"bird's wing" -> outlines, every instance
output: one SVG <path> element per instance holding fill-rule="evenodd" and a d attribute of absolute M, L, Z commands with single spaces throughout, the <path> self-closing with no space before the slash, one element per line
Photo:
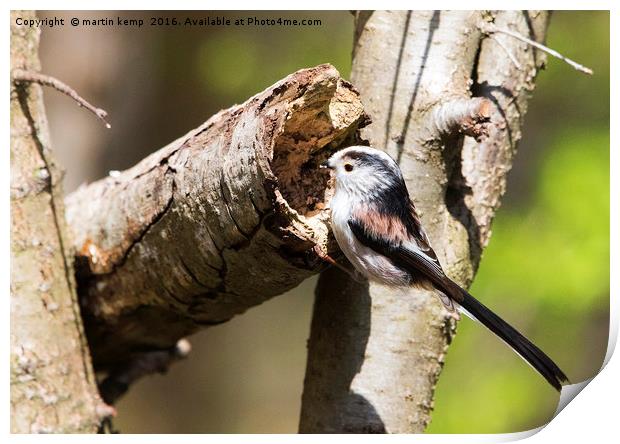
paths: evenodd
<path fill-rule="evenodd" d="M 395 240 L 383 238 L 374 227 L 369 227 L 362 218 L 351 218 L 347 223 L 357 239 L 360 243 L 391 260 L 394 264 L 407 271 L 414 279 L 421 277 L 431 282 L 438 289 L 444 292 L 451 298 L 459 302 L 462 298 L 459 286 L 449 279 L 444 273 L 434 252 L 424 237 L 410 239 L 405 242 L 396 242 Z"/>
<path fill-rule="evenodd" d="M 418 249 L 420 250 L 429 258 L 441 268 L 441 266 L 435 252 L 430 245 L 429 240 L 423 228 L 419 217 L 412 202 L 409 200 L 404 216 L 405 223 L 409 237 L 408 237 L 410 241 L 415 243 Z"/>

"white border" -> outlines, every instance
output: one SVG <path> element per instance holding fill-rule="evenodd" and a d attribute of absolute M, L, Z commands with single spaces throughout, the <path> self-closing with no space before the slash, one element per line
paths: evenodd
<path fill-rule="evenodd" d="M 613 355 L 618 333 L 620 309 L 618 294 L 620 263 L 618 259 L 618 236 L 617 229 L 620 225 L 618 202 L 620 197 L 618 176 L 611 174 L 611 310 L 610 337 L 604 368 L 585 388 L 576 400 L 567 405 L 549 425 L 530 431 L 512 434 L 480 435 L 369 435 L 330 435 L 325 437 L 345 441 L 375 441 L 379 439 L 397 442 L 450 443 L 454 442 L 471 443 L 506 442 L 527 438 L 530 443 L 547 443 L 551 440 L 565 443 L 589 441 L 594 442 L 607 442 L 619 434 L 616 424 L 618 420 L 617 396 L 620 392 L 620 358 Z M 5 86 L 1 125 L 5 136 L 5 147 L 0 172 L 4 185 L 1 189 L 5 211 L 0 216 L 2 234 L 0 241 L 4 253 L 2 261 L 3 269 L 8 272 L 10 255 L 9 240 L 9 152 L 8 148 L 9 128 L 9 79 L 8 64 L 9 44 L 9 9 L 109 9 L 127 10 L 144 8 L 137 2 L 113 0 L 84 2 L 74 0 L 53 2 L 39 1 L 10 1 L 4 16 L 4 31 L 1 37 L 5 54 L 2 78 Z M 438 9 L 462 9 L 463 3 L 454 1 L 434 1 L 431 5 L 427 3 L 386 0 L 380 2 L 363 0 L 339 2 L 316 0 L 311 3 L 303 2 L 264 1 L 256 5 L 248 1 L 212 3 L 178 0 L 174 2 L 153 1 L 148 4 L 149 9 L 202 9 L 207 7 L 211 10 L 273 10 L 277 9 L 302 10 L 312 5 L 315 9 L 400 9 L 432 7 Z M 62 443 L 89 441 L 99 439 L 111 439 L 126 442 L 141 442 L 146 439 L 154 443 L 184 442 L 202 443 L 207 439 L 215 439 L 224 443 L 246 441 L 266 444 L 296 442 L 314 443 L 318 437 L 311 435 L 218 435 L 212 438 L 201 435 L 109 435 L 102 437 L 87 435 L 51 435 L 43 436 L 23 435 L 9 435 L 9 441 L 29 442 L 34 439 Z M 504 9 L 611 9 L 611 43 L 618 43 L 619 13 L 613 9 L 613 2 L 593 0 L 581 4 L 558 1 L 507 1 L 500 4 Z M 3 387 L 2 424 L 4 433 L 8 435 L 9 427 L 9 353 L 8 333 L 2 345 L 3 357 L 2 368 L 6 383 Z M 612 173 L 618 173 L 620 167 L 618 129 L 611 125 L 611 135 L 611 167 Z M 619 96 L 615 82 L 611 82 L 611 122 L 619 122 L 618 108 Z M 466 3 L 467 9 L 492 9 L 500 6 L 495 2 L 474 2 Z M 618 79 L 617 55 L 612 44 L 611 79 Z M 9 292 L 5 290 L 5 332 L 10 326 Z M 9 289 L 9 272 L 1 275 L 2 288 Z M 562 399 L 566 398 L 569 393 L 563 392 Z"/>

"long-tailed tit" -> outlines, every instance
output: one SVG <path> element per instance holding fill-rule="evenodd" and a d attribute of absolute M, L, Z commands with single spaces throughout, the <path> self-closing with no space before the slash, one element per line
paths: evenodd
<path fill-rule="evenodd" d="M 324 165 L 332 170 L 336 180 L 335 193 L 330 203 L 332 231 L 341 249 L 356 270 L 367 278 L 389 286 L 418 286 L 435 289 L 448 309 L 453 310 L 455 306 L 469 316 L 481 323 L 505 342 L 545 378 L 557 391 L 568 381 L 567 377 L 549 357 L 520 333 L 445 275 L 436 255 L 430 245 L 411 200 L 399 166 L 390 156 L 379 150 L 367 147 L 354 146 L 335 152 Z"/>

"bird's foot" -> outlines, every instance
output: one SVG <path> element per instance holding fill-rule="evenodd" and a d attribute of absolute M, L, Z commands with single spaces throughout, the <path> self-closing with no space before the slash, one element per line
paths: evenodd
<path fill-rule="evenodd" d="M 336 267 L 348 275 L 352 279 L 356 282 L 361 283 L 365 283 L 366 279 L 356 270 L 351 270 L 344 266 L 339 263 L 321 249 L 319 245 L 314 245 L 313 250 L 318 257 L 322 260 Z"/>

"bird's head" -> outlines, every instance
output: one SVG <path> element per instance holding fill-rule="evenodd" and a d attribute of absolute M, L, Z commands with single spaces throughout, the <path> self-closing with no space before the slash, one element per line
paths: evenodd
<path fill-rule="evenodd" d="M 336 192 L 346 192 L 352 197 L 356 197 L 362 200 L 373 197 L 395 187 L 404 186 L 402 174 L 398 165 L 389 155 L 382 151 L 374 148 L 363 146 L 352 146 L 334 153 L 322 166 L 331 169 L 336 179 Z"/>

